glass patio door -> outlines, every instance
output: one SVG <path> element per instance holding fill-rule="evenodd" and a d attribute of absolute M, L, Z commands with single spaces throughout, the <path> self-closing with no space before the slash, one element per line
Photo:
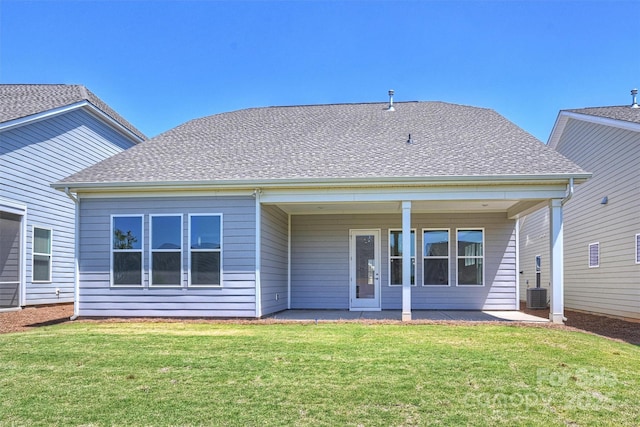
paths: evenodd
<path fill-rule="evenodd" d="M 351 230 L 350 235 L 350 310 L 380 310 L 381 306 L 380 293 L 380 230 Z"/>

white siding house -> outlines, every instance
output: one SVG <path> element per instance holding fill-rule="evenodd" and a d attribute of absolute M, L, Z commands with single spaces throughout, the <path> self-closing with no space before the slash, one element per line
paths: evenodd
<path fill-rule="evenodd" d="M 145 139 L 143 135 L 82 86 L 56 85 L 0 85 L 0 310 L 30 305 L 73 302 L 75 281 L 75 203 L 65 194 L 52 188 L 50 184 L 126 149 Z"/>
<path fill-rule="evenodd" d="M 575 190 L 575 194 L 564 210 L 565 240 L 565 306 L 570 309 L 630 319 L 640 320 L 640 241 L 638 237 L 640 231 L 640 108 L 621 106 L 560 111 L 549 141 L 549 146 L 592 173 L 593 177 Z M 521 287 L 520 296 L 524 299 L 527 286 L 535 286 L 535 257 L 541 255 L 541 286 L 549 286 L 549 260 L 548 212 L 540 211 L 521 219 Z"/>
<path fill-rule="evenodd" d="M 391 109 L 384 103 L 255 108 L 195 119 L 64 179 L 53 186 L 73 192 L 80 206 L 79 280 L 75 316 L 151 316 L 260 317 L 286 309 L 402 310 L 402 319 L 410 319 L 413 309 L 518 309 L 518 217 L 546 204 L 553 219 L 548 231 L 562 241 L 561 205 L 570 183 L 579 184 L 590 175 L 492 110 L 437 102 L 399 102 Z M 552 320 L 561 323 L 563 314 L 561 292 L 557 292 Z M 553 271 L 558 291 L 562 290 L 561 264 Z M 562 254 L 562 244 L 553 247 L 556 257 Z"/>

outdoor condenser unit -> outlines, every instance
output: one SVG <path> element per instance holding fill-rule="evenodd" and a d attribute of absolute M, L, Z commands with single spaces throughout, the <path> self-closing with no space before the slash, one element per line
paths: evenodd
<path fill-rule="evenodd" d="M 547 306 L 547 289 L 540 287 L 533 287 L 527 289 L 527 309 L 545 309 Z"/>

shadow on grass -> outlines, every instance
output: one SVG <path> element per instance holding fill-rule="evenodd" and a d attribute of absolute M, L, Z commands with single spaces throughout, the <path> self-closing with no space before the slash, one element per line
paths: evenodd
<path fill-rule="evenodd" d="M 25 325 L 25 327 L 30 328 L 36 328 L 40 327 L 56 325 L 68 322 L 70 322 L 70 318 L 68 317 L 61 317 L 63 318 L 51 319 L 46 321 L 29 324 Z"/>

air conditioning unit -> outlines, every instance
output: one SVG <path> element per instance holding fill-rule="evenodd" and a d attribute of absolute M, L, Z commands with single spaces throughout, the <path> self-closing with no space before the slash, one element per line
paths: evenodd
<path fill-rule="evenodd" d="M 527 288 L 527 309 L 547 309 L 547 289 L 540 287 L 536 287 L 534 288 Z"/>

